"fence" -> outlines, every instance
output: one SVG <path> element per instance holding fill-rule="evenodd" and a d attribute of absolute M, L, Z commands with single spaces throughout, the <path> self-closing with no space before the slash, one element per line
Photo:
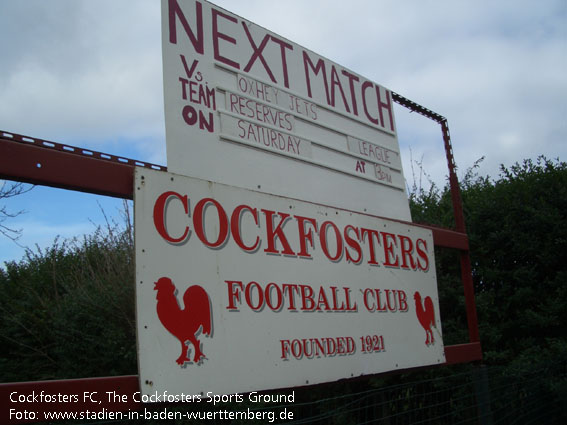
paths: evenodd
<path fill-rule="evenodd" d="M 558 382 L 565 386 L 567 374 L 564 363 L 561 374 L 557 374 L 557 366 L 512 375 L 503 367 L 474 367 L 467 371 L 439 378 L 435 378 L 379 388 L 323 400 L 296 407 L 305 410 L 305 414 L 299 414 L 300 419 L 290 423 L 297 424 L 333 424 L 354 425 L 377 424 L 392 425 L 415 424 L 562 424 L 567 420 L 566 395 L 559 391 Z"/>
<path fill-rule="evenodd" d="M 173 408 L 184 415 L 195 414 L 192 424 L 217 424 L 271 423 L 269 412 L 273 412 L 273 423 L 293 425 L 357 425 L 462 424 L 496 425 L 501 424 L 535 424 L 558 425 L 567 423 L 567 361 L 532 370 L 519 372 L 503 367 L 465 366 L 466 370 L 439 377 L 431 377 L 400 384 L 387 384 L 384 379 L 373 379 L 358 383 L 338 383 L 316 388 L 295 391 L 295 403 L 269 404 L 249 406 L 238 404 L 215 405 L 214 411 L 250 411 L 248 418 L 228 420 L 199 420 L 198 412 L 205 416 L 203 405 Z M 278 421 L 279 414 L 284 411 L 293 412 L 293 420 Z M 263 415 L 263 419 L 249 421 L 254 414 Z M 408 377 L 393 377 L 396 381 L 406 381 Z M 354 386 L 367 388 L 352 391 Z M 317 398 L 310 401 L 301 401 L 310 398 Z"/>

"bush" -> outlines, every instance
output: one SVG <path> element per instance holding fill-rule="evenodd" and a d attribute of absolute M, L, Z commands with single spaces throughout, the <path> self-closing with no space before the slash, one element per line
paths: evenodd
<path fill-rule="evenodd" d="M 0 286 L 4 295 L 0 300 L 0 310 L 2 317 L 0 324 L 0 336 L 3 346 L 0 363 L 4 382 L 16 381 L 104 376 L 136 373 L 134 287 L 133 234 L 128 218 L 122 229 L 116 224 L 97 229 L 93 234 L 78 240 L 60 242 L 56 240 L 50 248 L 27 253 L 26 258 L 18 263 L 6 263 L 6 271 L 0 270 Z"/>
<path fill-rule="evenodd" d="M 543 358 L 558 345 L 567 341 L 563 326 L 567 321 L 567 264 L 564 259 L 567 246 L 567 163 L 549 160 L 542 156 L 535 161 L 527 160 L 507 168 L 501 165 L 501 175 L 493 181 L 486 177 L 479 177 L 475 172 L 480 160 L 466 173 L 460 186 L 469 238 L 477 309 L 484 360 L 489 364 L 509 364 L 522 357 L 522 353 L 530 351 L 534 362 L 539 355 Z M 442 318 L 445 341 L 457 342 L 458 332 L 466 323 L 463 316 L 462 290 L 458 280 L 458 260 L 455 253 L 445 250 L 436 254 Z M 452 226 L 452 207 L 449 186 L 439 191 L 433 186 L 428 192 L 420 188 L 413 191 L 410 201 L 414 221 L 445 226 Z"/>

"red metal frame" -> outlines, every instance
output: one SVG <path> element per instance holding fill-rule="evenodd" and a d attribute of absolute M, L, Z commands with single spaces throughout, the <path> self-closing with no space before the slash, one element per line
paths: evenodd
<path fill-rule="evenodd" d="M 127 199 L 133 199 L 133 172 L 135 165 L 165 171 L 166 167 L 125 158 L 94 151 L 6 132 L 0 131 L 0 178 L 72 190 Z"/>
<path fill-rule="evenodd" d="M 111 155 L 11 133 L 0 131 L 0 178 L 127 199 L 133 199 L 134 167 L 139 166 L 166 171 L 166 167 Z M 446 118 L 392 91 L 392 97 L 395 102 L 440 124 L 444 143 L 449 171 L 449 178 L 455 221 L 455 230 L 423 225 L 433 232 L 434 244 L 440 247 L 460 250 L 461 276 L 464 289 L 469 335 L 469 342 L 459 345 L 445 346 L 446 365 L 482 360 L 482 354 L 479 336 L 468 242 L 460 192 L 453 155 L 448 125 Z M 98 405 L 91 403 L 89 398 L 72 404 L 73 411 L 82 412 L 86 410 L 100 411 L 104 408 L 116 412 L 138 409 L 139 405 L 131 400 L 131 395 L 139 389 L 138 375 L 127 376 L 0 384 L 0 400 L 3 406 L 8 403 L 10 393 L 27 394 L 44 392 L 48 394 L 79 394 L 97 392 L 99 396 L 109 391 L 128 395 L 128 403 L 105 403 Z M 57 411 L 57 403 L 34 403 L 34 411 Z M 21 423 L 32 421 L 23 419 L 10 422 Z M 64 408 L 70 412 L 68 403 Z"/>
<path fill-rule="evenodd" d="M 396 93 L 391 93 L 395 102 L 411 110 L 427 117 L 439 123 L 441 127 L 449 173 L 449 179 L 455 223 L 455 232 L 466 237 L 466 229 L 461 195 L 458 181 L 447 119 L 440 115 Z M 480 343 L 478 328 L 478 324 L 474 294 L 474 289 L 472 277 L 472 270 L 468 246 L 465 248 L 460 248 L 461 278 L 463 284 L 465 296 L 469 337 L 470 343 Z"/>

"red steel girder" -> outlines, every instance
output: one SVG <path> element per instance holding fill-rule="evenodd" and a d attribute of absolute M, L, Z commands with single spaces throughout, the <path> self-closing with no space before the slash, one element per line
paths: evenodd
<path fill-rule="evenodd" d="M 466 234 L 466 229 L 462 199 L 456 171 L 456 166 L 454 158 L 447 119 L 440 115 L 396 93 L 392 92 L 392 96 L 395 102 L 409 109 L 433 120 L 440 124 L 441 128 L 449 174 L 449 180 L 455 223 L 455 230 L 460 234 Z M 478 323 L 474 293 L 474 287 L 472 277 L 472 270 L 469 249 L 461 249 L 460 263 L 461 265 L 461 277 L 465 296 L 469 337 L 471 343 L 480 341 L 478 327 Z"/>
<path fill-rule="evenodd" d="M 83 149 L 58 143 L 0 131 L 0 178 L 72 190 L 127 199 L 133 199 L 133 172 L 135 165 L 165 171 L 166 167 L 111 155 L 91 150 Z"/>

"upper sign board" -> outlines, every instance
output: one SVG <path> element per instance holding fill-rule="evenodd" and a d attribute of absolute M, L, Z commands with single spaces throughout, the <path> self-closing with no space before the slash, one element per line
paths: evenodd
<path fill-rule="evenodd" d="M 263 28 L 205 1 L 185 0 L 162 0 L 162 30 L 166 132 L 168 169 L 173 172 L 245 188 L 407 221 L 411 220 L 403 175 L 395 124 L 391 91 Z"/>
<path fill-rule="evenodd" d="M 136 167 L 135 187 L 135 225 L 137 324 L 140 386 L 143 394 L 210 395 L 302 386 L 388 371 L 438 364 L 445 362 L 437 289 L 433 240 L 431 230 L 373 216 L 168 173 Z"/>

